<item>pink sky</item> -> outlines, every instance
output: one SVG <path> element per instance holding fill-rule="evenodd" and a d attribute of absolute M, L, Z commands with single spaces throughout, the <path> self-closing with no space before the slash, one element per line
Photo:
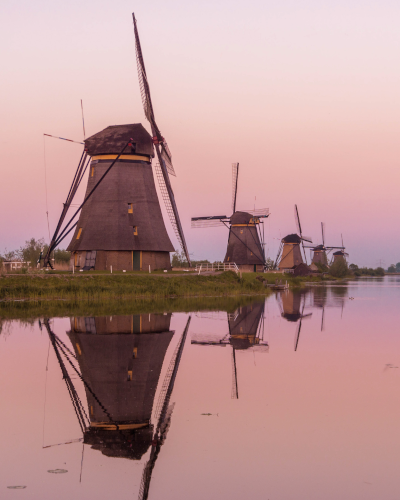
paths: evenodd
<path fill-rule="evenodd" d="M 272 214 L 266 228 L 268 255 L 275 259 L 280 237 L 295 231 L 293 204 L 298 203 L 304 232 L 319 243 L 321 221 L 326 223 L 326 244 L 338 245 L 342 234 L 352 262 L 375 267 L 382 258 L 386 265 L 400 261 L 400 238 L 396 226 L 400 203 L 397 192 L 400 178 L 398 152 L 400 70 L 397 63 L 400 43 L 399 23 L 400 5 L 391 1 L 312 2 L 270 1 L 213 2 L 153 1 L 99 3 L 93 1 L 35 2 L 3 0 L 1 8 L 2 71 L 0 100 L 2 157 L 0 193 L 0 252 L 17 247 L 30 237 L 48 237 L 44 180 L 43 132 L 82 141 L 80 98 L 84 103 L 87 136 L 91 135 L 112 124 L 145 122 L 138 86 L 131 12 L 136 13 L 157 121 L 171 148 L 178 177 L 172 181 L 189 249 L 194 258 L 223 259 L 228 236 L 225 229 L 190 230 L 190 218 L 195 215 L 230 214 L 231 194 L 231 162 L 240 162 L 238 209 L 256 208 L 269 207 Z M 54 228 L 80 155 L 80 146 L 46 138 L 46 152 L 50 227 Z"/>

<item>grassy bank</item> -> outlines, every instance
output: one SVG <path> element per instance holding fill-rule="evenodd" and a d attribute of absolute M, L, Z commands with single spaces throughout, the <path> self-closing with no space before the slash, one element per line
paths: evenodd
<path fill-rule="evenodd" d="M 77 302 L 83 300 L 97 302 L 109 299 L 126 299 L 149 298 L 155 299 L 181 297 L 219 297 L 241 295 L 256 295 L 269 293 L 263 282 L 274 283 L 277 278 L 287 279 L 290 285 L 296 287 L 311 279 L 310 277 L 292 278 L 275 274 L 243 273 L 242 279 L 232 272 L 226 272 L 219 275 L 204 276 L 192 275 L 178 275 L 120 274 L 84 274 L 80 275 L 62 274 L 37 274 L 5 275 L 0 278 L 0 301 L 10 301 L 23 299 L 37 301 L 53 299 L 60 299 Z M 320 281 L 320 277 L 311 280 Z"/>

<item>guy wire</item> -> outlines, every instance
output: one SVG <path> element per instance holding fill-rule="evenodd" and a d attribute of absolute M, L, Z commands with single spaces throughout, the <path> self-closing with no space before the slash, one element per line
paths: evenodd
<path fill-rule="evenodd" d="M 45 139 L 45 135 L 43 135 L 44 153 L 44 161 L 45 181 L 45 191 L 46 209 L 47 223 L 48 227 L 49 239 L 49 244 L 51 240 L 50 228 L 49 223 L 48 201 L 47 186 L 47 173 L 46 156 Z"/>

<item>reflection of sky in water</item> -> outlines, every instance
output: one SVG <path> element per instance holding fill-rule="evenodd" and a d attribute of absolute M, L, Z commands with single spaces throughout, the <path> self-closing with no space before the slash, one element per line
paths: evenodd
<path fill-rule="evenodd" d="M 363 280 L 349 286 L 315 287 L 298 293 L 282 292 L 272 295 L 265 301 L 245 305 L 234 312 L 197 311 L 193 314 L 171 398 L 174 405 L 169 429 L 155 464 L 149 494 L 150 499 L 192 498 L 329 499 L 346 498 L 357 499 L 396 498 L 399 488 L 398 465 L 400 401 L 398 396 L 400 377 L 400 354 L 399 316 L 400 280 L 392 276 L 383 280 Z M 144 465 L 150 456 L 151 440 L 145 431 L 145 451 L 130 459 L 119 457 L 120 439 L 109 437 L 83 445 L 81 441 L 45 448 L 41 447 L 81 439 L 82 435 L 58 362 L 45 329 L 40 330 L 37 321 L 32 325 L 14 322 L 10 325 L 4 323 L 0 341 L 0 385 L 3 413 L 1 432 L 1 498 L 14 498 L 17 493 L 33 498 L 88 499 L 137 498 Z M 175 313 L 156 317 L 151 315 L 88 319 L 57 318 L 50 321 L 52 331 L 79 357 L 78 349 L 91 355 L 81 362 L 82 372 L 118 418 L 148 420 L 149 405 L 157 401 L 171 360 L 188 318 L 186 313 Z M 69 369 L 71 380 L 92 421 L 103 422 L 102 413 L 90 412 L 93 401 L 76 374 Z M 121 379 L 129 378 L 131 370 L 135 390 L 121 391 Z M 171 330 L 163 345 L 154 341 L 160 329 Z M 232 399 L 234 351 L 238 399 Z M 22 494 L 6 487 L 27 486 Z M 57 469 L 69 471 L 61 474 L 48 473 Z M 155 377 L 159 381 L 156 389 L 152 385 Z M 82 483 L 80 481 L 83 450 Z"/>

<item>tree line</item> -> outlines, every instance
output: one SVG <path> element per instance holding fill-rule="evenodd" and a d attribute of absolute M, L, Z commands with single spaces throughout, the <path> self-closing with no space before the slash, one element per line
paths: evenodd
<path fill-rule="evenodd" d="M 6 248 L 0 256 L 0 262 L 9 261 L 17 261 L 30 262 L 30 267 L 36 267 L 42 251 L 43 256 L 47 253 L 48 246 L 43 238 L 37 239 L 33 238 L 26 241 L 25 244 L 18 249 L 9 251 Z M 63 249 L 56 249 L 54 252 L 54 258 L 56 263 L 68 263 L 70 259 L 70 252 Z"/>

